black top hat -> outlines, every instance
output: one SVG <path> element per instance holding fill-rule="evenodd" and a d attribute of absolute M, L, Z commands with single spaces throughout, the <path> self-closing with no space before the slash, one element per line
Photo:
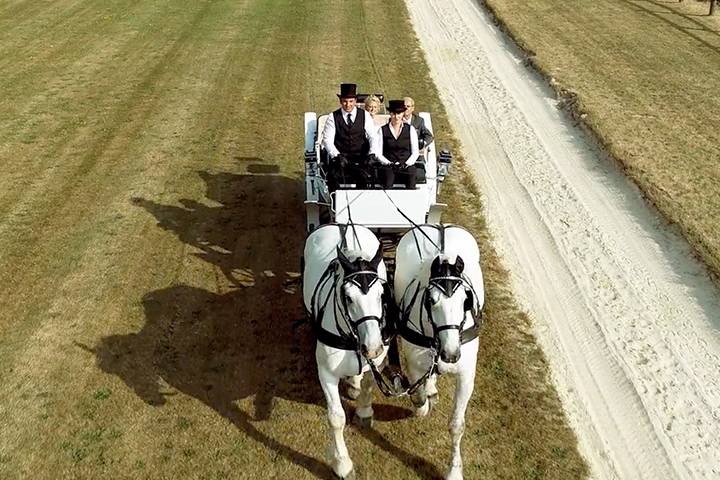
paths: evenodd
<path fill-rule="evenodd" d="M 350 83 L 344 83 L 340 85 L 340 94 L 336 95 L 340 98 L 357 98 L 357 85 Z"/>
<path fill-rule="evenodd" d="M 405 112 L 407 109 L 404 100 L 390 100 L 387 109 L 390 112 L 396 113 Z"/>

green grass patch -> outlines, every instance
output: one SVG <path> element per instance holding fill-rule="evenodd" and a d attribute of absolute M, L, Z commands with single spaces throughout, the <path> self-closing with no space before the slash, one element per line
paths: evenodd
<path fill-rule="evenodd" d="M 105 387 L 102 387 L 94 392 L 92 397 L 96 400 L 104 400 L 108 399 L 111 395 L 111 393 L 112 393 L 110 389 Z"/>
<path fill-rule="evenodd" d="M 569 5 L 548 0 L 485 0 L 498 19 L 532 58 L 532 63 L 550 79 L 560 94 L 571 99 L 568 105 L 637 184 L 647 197 L 669 221 L 676 224 L 717 279 L 720 272 L 720 135 L 720 94 L 720 15 L 707 16 L 708 3 L 695 1 L 675 2 L 628 0 L 582 0 Z"/>

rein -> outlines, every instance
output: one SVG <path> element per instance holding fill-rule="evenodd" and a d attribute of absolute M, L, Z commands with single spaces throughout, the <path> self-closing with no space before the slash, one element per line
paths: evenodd
<path fill-rule="evenodd" d="M 311 318 L 313 319 L 318 341 L 331 347 L 354 352 L 358 359 L 359 375 L 362 371 L 362 358 L 372 365 L 371 360 L 361 351 L 357 333 L 359 326 L 368 321 L 378 321 L 384 345 L 389 341 L 386 335 L 386 329 L 384 323 L 385 305 L 381 316 L 373 315 L 366 315 L 356 320 L 350 318 L 345 295 L 338 293 L 339 286 L 346 283 L 353 283 L 360 287 L 357 277 L 361 275 L 369 275 L 373 276 L 368 285 L 368 289 L 376 282 L 385 282 L 373 270 L 362 270 L 341 276 L 338 272 L 339 260 L 335 259 L 330 263 L 320 279 L 313 292 L 311 299 Z M 322 327 L 323 319 L 331 298 L 333 307 L 336 334 Z M 323 300 L 318 298 L 319 292 L 331 283 L 327 296 Z"/>
<path fill-rule="evenodd" d="M 439 357 L 439 352 L 433 348 L 434 353 L 431 367 L 416 381 L 410 386 L 405 376 L 399 377 L 401 383 L 400 390 L 394 385 L 390 385 L 378 370 L 374 362 L 370 360 L 367 360 L 374 378 L 378 387 L 385 396 L 394 398 L 413 395 L 418 389 L 437 369 L 437 361 Z"/>

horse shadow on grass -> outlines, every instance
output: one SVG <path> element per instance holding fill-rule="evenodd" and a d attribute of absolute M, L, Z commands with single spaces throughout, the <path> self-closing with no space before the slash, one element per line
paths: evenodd
<path fill-rule="evenodd" d="M 170 396 L 179 392 L 198 399 L 229 420 L 248 436 L 320 478 L 332 478 L 332 472 L 325 463 L 302 453 L 264 433 L 253 424 L 259 421 L 272 421 L 273 405 L 278 398 L 300 403 L 326 406 L 318 382 L 314 357 L 315 339 L 309 328 L 294 329 L 293 324 L 304 315 L 298 272 L 304 240 L 302 182 L 279 175 L 246 175 L 198 172 L 206 184 L 208 201 L 180 200 L 180 206 L 159 204 L 151 200 L 137 198 L 132 201 L 156 217 L 159 227 L 174 233 L 182 242 L 194 248 L 194 255 L 216 266 L 222 274 L 217 280 L 218 293 L 187 285 L 177 285 L 149 292 L 141 300 L 147 322 L 138 333 L 105 337 L 93 350 L 101 370 L 118 376 L 148 405 L 163 406 Z M 390 444 L 378 431 L 362 432 L 367 439 L 430 478 L 438 475 L 435 465 Z M 377 402 L 378 419 L 390 421 L 405 417 L 409 413 L 406 409 Z M 237 401 L 252 398 L 252 413 L 238 407 Z M 317 428 L 327 428 L 324 415 L 318 421 Z M 267 171 L 267 167 L 253 168 L 250 172 Z M 352 406 L 347 404 L 348 418 L 352 418 Z"/>

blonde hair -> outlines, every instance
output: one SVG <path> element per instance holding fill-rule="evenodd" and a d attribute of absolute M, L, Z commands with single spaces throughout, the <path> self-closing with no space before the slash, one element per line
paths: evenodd
<path fill-rule="evenodd" d="M 381 103 L 378 97 L 374 95 L 370 94 L 365 100 L 364 105 L 366 107 L 371 104 L 374 104 L 380 107 Z"/>

